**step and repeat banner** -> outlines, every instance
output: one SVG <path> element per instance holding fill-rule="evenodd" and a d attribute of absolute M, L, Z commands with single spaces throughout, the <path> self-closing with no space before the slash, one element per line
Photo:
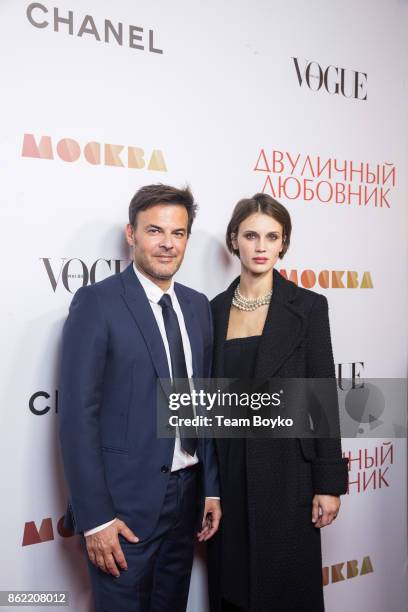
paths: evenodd
<path fill-rule="evenodd" d="M 75 289 L 125 269 L 130 255 L 123 234 L 129 201 L 139 186 L 158 182 L 191 186 L 200 208 L 178 280 L 213 297 L 230 283 L 239 270 L 224 246 L 224 232 L 236 200 L 263 190 L 288 206 L 294 225 L 290 250 L 277 266 L 281 273 L 299 285 L 321 293 L 328 298 L 335 360 L 341 390 L 350 400 L 368 377 L 404 378 L 407 370 L 407 202 L 408 2 L 400 0 L 323 1 L 277 0 L 180 0 L 170 3 L 163 0 L 44 0 L 40 2 L 0 0 L 0 23 L 2 128 L 0 150 L 2 230 L 2 264 L 1 443 L 0 447 L 2 544 L 1 589 L 69 590 L 71 610 L 85 612 L 92 610 L 88 577 L 78 538 L 62 527 L 66 498 L 56 426 L 58 410 L 58 370 L 62 326 Z M 323 530 L 323 580 L 327 611 L 403 612 L 407 610 L 407 493 L 406 438 L 395 436 L 373 438 L 381 414 L 360 421 L 355 439 L 343 439 L 343 452 L 350 460 L 350 482 L 337 522 Z M 197 549 L 189 600 L 189 612 L 207 612 L 204 552 Z"/>

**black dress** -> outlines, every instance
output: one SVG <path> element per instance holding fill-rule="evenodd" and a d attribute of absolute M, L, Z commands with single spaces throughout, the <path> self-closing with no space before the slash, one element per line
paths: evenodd
<path fill-rule="evenodd" d="M 234 439 L 224 439 L 226 453 L 228 478 L 224 485 L 223 498 L 222 548 L 222 597 L 236 606 L 247 608 L 249 604 L 249 574 L 250 570 L 249 555 L 249 538 L 246 475 L 246 439 Z M 224 348 L 225 377 L 230 378 L 249 379 L 253 377 L 260 336 L 251 336 L 244 338 L 238 338 L 224 341 Z"/>

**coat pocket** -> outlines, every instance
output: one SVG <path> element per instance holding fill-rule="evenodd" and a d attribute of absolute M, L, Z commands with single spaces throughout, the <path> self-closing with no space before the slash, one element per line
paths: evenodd
<path fill-rule="evenodd" d="M 316 458 L 315 446 L 315 442 L 314 438 L 300 438 L 302 439 L 297 439 L 298 443 L 303 459 L 307 461 L 311 461 Z"/>
<path fill-rule="evenodd" d="M 122 454 L 129 454 L 129 453 L 128 449 L 111 446 L 103 446 L 102 449 L 103 452 L 117 453 Z"/>
<path fill-rule="evenodd" d="M 304 458 L 302 446 L 298 444 L 298 454 L 296 463 L 297 475 L 297 503 L 301 506 L 309 506 L 311 507 L 314 494 L 313 492 L 312 465 L 311 461 Z"/>
<path fill-rule="evenodd" d="M 298 464 L 298 475 L 297 479 L 298 485 L 298 504 L 301 506 L 311 506 L 314 494 L 313 493 L 312 479 L 311 468 L 311 463 L 306 461 Z"/>

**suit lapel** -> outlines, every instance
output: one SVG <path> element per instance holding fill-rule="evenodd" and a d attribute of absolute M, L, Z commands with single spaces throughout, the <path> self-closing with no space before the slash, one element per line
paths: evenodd
<path fill-rule="evenodd" d="M 201 329 L 190 300 L 178 283 L 175 282 L 174 289 L 182 311 L 191 347 L 192 356 L 193 378 L 199 378 L 203 376 L 202 365 L 203 346 L 202 335 L 200 332 Z"/>
<path fill-rule="evenodd" d="M 166 353 L 162 338 L 153 312 L 145 292 L 133 270 L 133 264 L 130 264 L 121 274 L 124 287 L 124 291 L 122 296 L 130 312 L 144 339 L 155 369 L 159 378 L 162 379 L 170 378 Z M 166 394 L 169 391 L 165 389 Z"/>

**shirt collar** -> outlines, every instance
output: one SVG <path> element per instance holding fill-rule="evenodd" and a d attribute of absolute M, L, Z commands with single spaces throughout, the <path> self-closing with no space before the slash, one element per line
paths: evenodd
<path fill-rule="evenodd" d="M 151 302 L 158 303 L 164 293 L 168 293 L 173 300 L 174 297 L 174 281 L 175 280 L 171 279 L 171 283 L 169 288 L 165 292 L 157 285 L 137 269 L 135 264 L 133 261 L 133 269 L 145 292 L 149 301 Z"/>

